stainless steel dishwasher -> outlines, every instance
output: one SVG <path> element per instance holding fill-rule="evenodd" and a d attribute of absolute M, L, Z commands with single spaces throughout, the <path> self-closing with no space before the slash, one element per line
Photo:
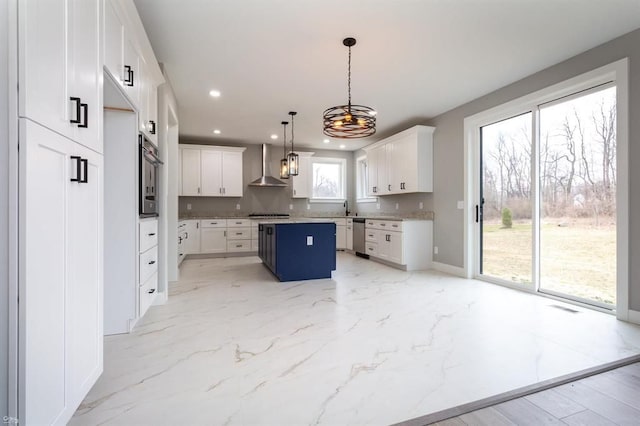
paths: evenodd
<path fill-rule="evenodd" d="M 365 239 L 365 218 L 353 217 L 353 249 L 357 256 L 363 257 L 368 259 L 370 255 L 366 254 Z"/>

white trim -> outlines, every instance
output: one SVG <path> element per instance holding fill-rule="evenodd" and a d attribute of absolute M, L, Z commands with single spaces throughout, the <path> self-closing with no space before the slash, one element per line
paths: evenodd
<path fill-rule="evenodd" d="M 309 180 L 310 186 L 310 196 L 308 199 L 308 203 L 344 203 L 348 198 L 347 189 L 348 191 L 347 178 L 347 161 L 345 158 L 337 157 L 310 157 L 309 167 L 311 176 Z M 341 166 L 341 185 L 342 197 L 338 198 L 313 198 L 313 167 L 314 163 L 337 164 Z"/>
<path fill-rule="evenodd" d="M 478 275 L 479 267 L 475 248 L 478 244 L 474 221 L 474 205 L 478 203 L 475 187 L 475 178 L 479 175 L 478 165 L 479 145 L 479 128 L 506 118 L 529 112 L 535 112 L 540 105 L 573 93 L 612 81 L 617 87 L 617 199 L 617 293 L 616 314 L 618 319 L 628 320 L 629 315 L 629 169 L 628 148 L 629 126 L 628 105 L 629 101 L 628 88 L 628 57 L 614 62 L 487 110 L 464 118 L 464 181 L 465 185 L 464 194 L 465 199 L 464 224 L 464 265 L 465 275 L 470 278 Z"/>
<path fill-rule="evenodd" d="M 463 268 L 439 262 L 432 261 L 432 269 L 441 272 L 445 273 L 464 278 L 468 278 L 466 276 L 465 269 Z"/>
<path fill-rule="evenodd" d="M 628 316 L 627 321 L 633 323 L 640 325 L 640 311 L 633 310 L 629 309 L 628 312 Z"/>
<path fill-rule="evenodd" d="M 356 203 L 373 203 L 378 201 L 378 197 L 366 195 L 367 191 L 368 184 L 367 179 L 366 172 L 365 170 L 364 192 L 365 196 L 360 198 L 361 193 L 360 176 L 361 176 L 360 167 L 360 163 L 364 162 L 366 166 L 367 156 L 363 155 L 355 158 L 355 165 L 356 199 Z"/>

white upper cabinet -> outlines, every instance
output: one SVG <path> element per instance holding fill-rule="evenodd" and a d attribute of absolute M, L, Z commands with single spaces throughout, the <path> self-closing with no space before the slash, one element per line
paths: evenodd
<path fill-rule="evenodd" d="M 380 195 L 421 192 L 433 192 L 433 133 L 436 128 L 425 126 L 415 126 L 404 131 L 364 148 L 367 154 L 368 177 L 369 181 L 368 190 L 368 195 Z"/>
<path fill-rule="evenodd" d="M 181 169 L 180 195 L 186 196 L 243 197 L 243 153 L 246 148 L 194 145 L 180 145 Z"/>
<path fill-rule="evenodd" d="M 311 166 L 311 156 L 315 153 L 311 152 L 298 152 L 299 158 L 299 174 L 296 176 L 291 176 L 290 178 L 292 182 L 292 198 L 310 198 L 311 194 L 310 195 L 312 183 L 311 181 L 312 177 L 310 168 Z"/>
<path fill-rule="evenodd" d="M 164 81 L 135 9 L 131 2 L 120 0 L 104 0 L 104 49 L 105 53 L 104 64 L 106 70 L 121 87 L 133 106 L 137 108 L 139 121 L 139 129 L 148 139 L 157 145 L 157 88 Z"/>
<path fill-rule="evenodd" d="M 19 50 L 19 109 L 21 117 L 26 117 L 54 131 L 80 143 L 98 152 L 102 152 L 101 124 L 102 106 L 102 77 L 100 31 L 100 0 L 31 0 L 19 2 L 19 29 L 21 36 Z"/>

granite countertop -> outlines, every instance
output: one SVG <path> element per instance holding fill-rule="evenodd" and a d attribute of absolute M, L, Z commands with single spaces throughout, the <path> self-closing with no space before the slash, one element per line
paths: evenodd
<path fill-rule="evenodd" d="M 178 220 L 205 220 L 228 219 L 246 219 L 266 221 L 268 220 L 289 219 L 293 220 L 316 219 L 349 218 L 361 218 L 377 220 L 392 220 L 401 221 L 424 220 L 434 220 L 434 211 L 421 211 L 402 215 L 393 215 L 389 214 L 385 215 L 372 215 L 354 216 L 352 215 L 346 216 L 339 214 L 328 215 L 322 214 L 316 214 L 308 216 L 301 215 L 293 216 L 289 218 L 267 217 L 250 217 L 245 214 L 212 215 L 196 215 L 180 216 Z"/>

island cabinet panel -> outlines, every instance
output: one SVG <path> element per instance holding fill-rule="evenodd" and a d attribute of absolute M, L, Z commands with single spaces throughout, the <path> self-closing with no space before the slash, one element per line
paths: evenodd
<path fill-rule="evenodd" d="M 263 262 L 280 281 L 306 280 L 310 279 L 331 278 L 331 273 L 336 267 L 336 223 L 281 223 L 279 224 L 259 224 L 259 255 Z"/>

